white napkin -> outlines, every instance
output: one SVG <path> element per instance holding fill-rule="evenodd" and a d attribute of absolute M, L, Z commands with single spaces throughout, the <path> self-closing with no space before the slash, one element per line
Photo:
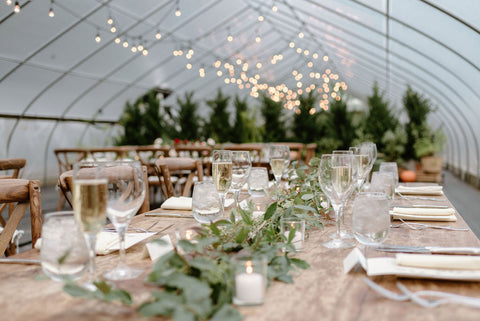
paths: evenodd
<path fill-rule="evenodd" d="M 234 203 L 234 199 L 225 199 L 224 202 L 224 207 L 228 207 L 232 205 Z"/>
<path fill-rule="evenodd" d="M 190 197 L 170 197 L 162 203 L 161 207 L 162 209 L 179 210 L 192 210 L 192 198 Z"/>
<path fill-rule="evenodd" d="M 396 188 L 396 192 L 403 194 L 418 195 L 443 195 L 443 186 L 436 185 L 426 186 L 405 186 L 401 185 Z"/>
<path fill-rule="evenodd" d="M 159 239 L 165 240 L 164 241 L 168 244 L 161 244 L 154 242 L 150 242 L 146 244 L 146 247 L 149 255 L 152 261 L 154 261 L 165 254 L 173 250 L 173 246 L 170 238 L 169 235 L 165 235 Z"/>
<path fill-rule="evenodd" d="M 480 270 L 480 256 L 456 255 L 441 255 L 419 254 L 402 254 L 396 254 L 396 264 L 402 266 L 436 269 L 463 270 Z"/>
<path fill-rule="evenodd" d="M 107 232 L 103 231 L 97 235 L 96 246 L 96 253 L 99 255 L 105 255 L 120 249 L 120 246 L 118 233 L 114 232 Z M 125 250 L 132 246 L 156 234 L 157 233 L 126 233 L 125 238 Z"/>
<path fill-rule="evenodd" d="M 393 219 L 416 220 L 425 221 L 456 221 L 455 210 L 452 208 L 443 209 L 431 208 L 408 208 L 394 207 L 390 213 Z"/>

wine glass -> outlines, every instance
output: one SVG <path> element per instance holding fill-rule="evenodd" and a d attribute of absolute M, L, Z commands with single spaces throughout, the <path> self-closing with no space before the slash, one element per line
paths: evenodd
<path fill-rule="evenodd" d="M 232 151 L 224 150 L 214 150 L 212 157 L 212 175 L 215 186 L 220 197 L 221 205 L 221 211 L 223 217 L 225 215 L 224 204 L 226 194 L 230 188 L 232 181 Z"/>
<path fill-rule="evenodd" d="M 319 170 L 319 181 L 321 189 L 328 198 L 335 212 L 337 226 L 335 238 L 322 245 L 328 248 L 338 248 L 338 249 L 354 247 L 355 245 L 341 237 L 341 227 L 343 208 L 348 197 L 355 187 L 353 175 L 354 159 L 353 155 L 345 154 L 323 154 L 321 160 Z"/>
<path fill-rule="evenodd" d="M 288 146 L 282 145 L 271 145 L 269 148 L 269 160 L 270 164 L 275 180 L 275 193 L 278 201 L 279 196 L 278 193 L 278 189 L 284 170 L 289 167 L 290 159 L 290 151 Z"/>
<path fill-rule="evenodd" d="M 384 242 L 388 235 L 390 226 L 390 218 L 389 211 L 390 201 L 387 195 L 388 194 L 375 192 L 362 192 L 357 195 L 354 201 L 354 208 L 352 220 L 352 227 L 355 237 L 361 244 L 365 245 L 365 257 L 369 246 L 377 246 Z"/>
<path fill-rule="evenodd" d="M 358 145 L 361 154 L 366 154 L 370 155 L 368 171 L 366 175 L 366 181 L 368 181 L 370 176 L 370 172 L 371 172 L 375 163 L 377 156 L 377 148 L 375 143 L 371 142 L 362 142 L 362 143 Z"/>
<path fill-rule="evenodd" d="M 358 146 L 354 146 L 349 148 L 350 152 L 351 150 L 357 161 L 357 191 L 360 192 L 363 185 L 368 174 L 371 162 L 372 156 L 371 149 L 363 148 L 363 149 Z"/>
<path fill-rule="evenodd" d="M 95 276 L 95 260 L 96 254 L 95 249 L 97 233 L 101 232 L 106 222 L 107 192 L 107 185 L 108 181 L 106 175 L 104 166 L 99 163 L 82 161 L 74 164 L 73 181 L 73 205 L 75 218 L 80 225 L 86 239 L 89 252 L 89 273 L 88 280 L 84 285 L 85 288 L 92 291 L 96 290 L 96 286 L 92 283 Z"/>
<path fill-rule="evenodd" d="M 251 167 L 251 160 L 249 151 L 232 151 L 232 179 L 231 188 L 234 192 L 235 208 L 238 209 L 239 205 L 238 201 L 241 188 L 242 188 L 247 181 L 250 173 Z"/>
<path fill-rule="evenodd" d="M 120 161 L 109 162 L 105 163 L 105 169 L 108 180 L 107 203 L 107 215 L 114 226 L 119 236 L 120 246 L 120 258 L 117 267 L 104 273 L 104 277 L 111 280 L 123 280 L 135 278 L 141 274 L 144 270 L 130 267 L 125 262 L 125 234 L 131 219 L 137 212 L 143 203 L 145 196 L 145 183 L 141 163 L 137 161 L 120 160 Z"/>

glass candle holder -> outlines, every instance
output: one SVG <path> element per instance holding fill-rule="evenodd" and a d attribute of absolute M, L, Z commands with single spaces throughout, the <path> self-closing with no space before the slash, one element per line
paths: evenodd
<path fill-rule="evenodd" d="M 255 218 L 262 217 L 265 213 L 267 209 L 267 205 L 269 204 L 263 202 L 253 203 L 253 210 L 252 214 L 253 218 Z"/>
<path fill-rule="evenodd" d="M 280 220 L 281 232 L 288 240 L 290 233 L 294 233 L 291 242 L 291 244 L 295 250 L 295 252 L 299 252 L 303 251 L 303 245 L 305 238 L 305 220 L 297 218 L 283 218 Z M 285 247 L 284 251 L 289 251 L 289 249 Z"/>
<path fill-rule="evenodd" d="M 266 192 L 268 189 L 268 185 L 269 181 L 267 167 L 255 167 L 251 169 L 248 179 L 249 194 L 255 197 L 262 197 L 266 196 Z"/>
<path fill-rule="evenodd" d="M 264 259 L 239 258 L 234 261 L 235 265 L 234 292 L 233 303 L 236 305 L 258 305 L 263 304 L 266 290 L 267 265 L 267 261 Z"/>

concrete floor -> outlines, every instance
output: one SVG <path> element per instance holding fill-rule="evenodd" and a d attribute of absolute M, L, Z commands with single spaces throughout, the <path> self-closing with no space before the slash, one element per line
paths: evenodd
<path fill-rule="evenodd" d="M 480 237 L 480 190 L 464 182 L 446 170 L 444 173 L 444 182 L 443 182 L 445 194 L 465 220 L 479 239 Z M 46 214 L 57 210 L 59 192 L 55 185 L 41 188 L 42 213 Z M 28 212 L 19 224 L 19 229 L 26 232 L 20 240 L 21 247 L 20 251 L 31 248 L 30 218 Z M 69 210 L 68 203 L 63 209 Z"/>

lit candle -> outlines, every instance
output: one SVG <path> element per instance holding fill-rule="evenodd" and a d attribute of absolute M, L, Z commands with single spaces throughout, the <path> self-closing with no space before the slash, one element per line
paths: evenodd
<path fill-rule="evenodd" d="M 265 212 L 263 204 L 255 204 L 254 207 L 252 214 L 253 218 L 256 218 L 264 215 L 265 213 Z"/>
<path fill-rule="evenodd" d="M 265 284 L 263 275 L 259 273 L 253 271 L 252 261 L 245 261 L 245 273 L 240 273 L 235 276 L 235 304 L 258 304 L 263 302 L 264 295 L 265 289 Z"/>
<path fill-rule="evenodd" d="M 300 231 L 296 231 L 292 240 L 291 243 L 294 247 L 297 252 L 300 251 L 302 251 L 303 245 L 303 239 L 302 234 Z M 286 236 L 288 240 L 289 232 L 289 231 L 285 232 L 284 231 L 285 238 Z"/>

